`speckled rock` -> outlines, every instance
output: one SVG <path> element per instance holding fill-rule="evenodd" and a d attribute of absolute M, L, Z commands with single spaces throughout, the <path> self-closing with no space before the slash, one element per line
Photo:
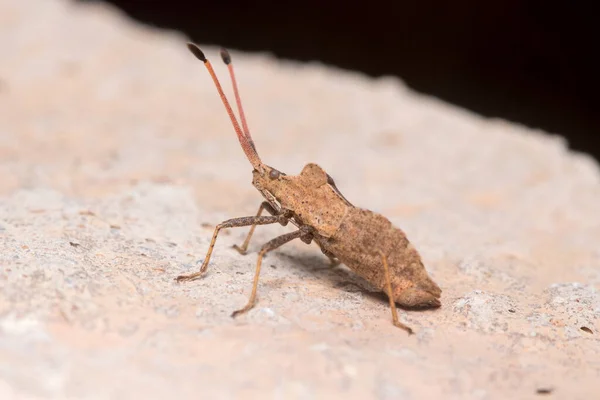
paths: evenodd
<path fill-rule="evenodd" d="M 232 52 L 254 140 L 264 161 L 291 175 L 299 172 L 306 162 L 317 162 L 330 173 L 345 196 L 355 204 L 383 213 L 404 230 L 422 255 L 428 271 L 443 290 L 441 309 L 423 312 L 400 311 L 402 321 L 416 329 L 412 337 L 391 325 L 387 301 L 342 266 L 333 269 L 316 247 L 293 242 L 265 258 L 256 309 L 233 321 L 229 314 L 247 302 L 259 244 L 292 227 L 258 227 L 248 255 L 242 256 L 230 248 L 243 240 L 246 229 L 225 231 L 219 239 L 206 277 L 193 283 L 178 284 L 172 279 L 195 268 L 206 252 L 214 224 L 228 218 L 254 214 L 262 198 L 251 185 L 251 171 L 205 69 L 187 52 L 183 35 L 139 26 L 107 6 L 54 0 L 0 1 L 0 391 L 1 399 L 269 398 L 482 399 L 531 398 L 547 390 L 562 399 L 596 398 L 600 380 L 600 175 L 598 165 L 588 157 L 568 151 L 562 138 L 499 120 L 490 120 L 413 92 L 395 78 L 375 79 L 321 65 L 278 61 L 269 55 Z M 217 61 L 215 67 L 229 92 L 226 70 Z M 208 57 L 218 61 L 216 49 L 203 46 Z"/>

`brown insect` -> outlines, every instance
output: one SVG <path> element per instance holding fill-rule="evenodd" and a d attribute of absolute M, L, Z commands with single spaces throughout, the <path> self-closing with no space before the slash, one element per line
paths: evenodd
<path fill-rule="evenodd" d="M 290 241 L 298 238 L 309 245 L 314 240 L 334 265 L 341 262 L 388 295 L 394 325 L 412 333 L 409 327 L 399 322 L 395 304 L 409 308 L 422 308 L 439 307 L 441 290 L 429 276 L 416 249 L 410 244 L 403 231 L 393 226 L 388 219 L 377 213 L 355 207 L 341 194 L 331 177 L 316 164 L 306 164 L 299 176 L 289 176 L 263 163 L 258 155 L 246 122 L 229 53 L 221 49 L 221 57 L 228 68 L 241 121 L 241 128 L 225 95 L 211 64 L 195 44 L 188 43 L 189 50 L 204 64 L 212 78 L 236 132 L 242 148 L 253 167 L 253 184 L 266 200 L 260 205 L 256 216 L 236 218 L 225 221 L 216 226 L 208 251 L 199 271 L 190 275 L 176 277 L 178 282 L 196 279 L 206 272 L 216 239 L 221 229 L 235 227 L 252 226 L 242 246 L 234 246 L 241 254 L 245 254 L 250 240 L 256 226 L 277 223 L 285 226 L 289 222 L 298 227 L 296 231 L 279 236 L 264 244 L 259 252 L 251 295 L 245 307 L 232 313 L 234 317 L 251 309 L 255 302 L 262 260 L 265 254 Z M 265 209 L 271 216 L 261 216 Z"/>

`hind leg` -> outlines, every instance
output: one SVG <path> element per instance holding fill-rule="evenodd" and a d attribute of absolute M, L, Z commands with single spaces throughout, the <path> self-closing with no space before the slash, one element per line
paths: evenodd
<path fill-rule="evenodd" d="M 399 321 L 396 306 L 392 295 L 392 291 L 391 280 L 387 258 L 383 252 L 379 251 L 382 258 L 383 265 L 389 301 L 392 314 L 392 321 L 395 326 L 405 330 L 410 334 L 414 333 L 412 329 Z"/>

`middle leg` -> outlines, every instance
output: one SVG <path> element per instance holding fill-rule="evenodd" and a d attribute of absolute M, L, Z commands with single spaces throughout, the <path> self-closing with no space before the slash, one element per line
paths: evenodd
<path fill-rule="evenodd" d="M 265 254 L 273 250 L 294 239 L 299 238 L 305 243 L 310 244 L 312 240 L 313 236 L 309 229 L 301 226 L 299 230 L 279 236 L 266 243 L 262 248 L 258 255 L 257 263 L 255 273 L 251 294 L 246 306 L 241 309 L 234 311 L 231 316 L 235 317 L 250 310 L 254 306 L 261 267 L 262 259 Z"/>
<path fill-rule="evenodd" d="M 318 245 L 322 253 L 326 256 L 327 256 L 330 262 L 330 267 L 333 268 L 341 264 L 340 260 L 332 253 L 329 251 L 325 249 L 317 242 Z"/>

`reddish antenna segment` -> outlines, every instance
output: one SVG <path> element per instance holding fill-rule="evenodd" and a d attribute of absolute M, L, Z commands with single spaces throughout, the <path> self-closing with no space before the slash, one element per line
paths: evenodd
<path fill-rule="evenodd" d="M 241 105 L 236 83 L 234 77 L 229 53 L 225 51 L 226 57 L 222 55 L 223 60 L 228 66 L 233 81 L 234 91 L 244 130 L 240 129 L 240 126 L 226 97 L 210 62 L 206 58 L 204 54 L 196 44 L 188 42 L 187 47 L 194 56 L 203 62 L 213 81 L 229 116 L 242 148 L 248 159 L 255 169 L 259 170 L 262 165 L 262 163 L 255 148 L 254 144 L 247 127 Z"/>
<path fill-rule="evenodd" d="M 231 61 L 231 57 L 229 53 L 225 48 L 221 48 L 220 53 L 223 62 L 227 65 L 230 76 L 231 79 L 237 106 L 244 134 L 255 150 L 254 144 L 250 134 L 249 128 L 247 124 L 240 97 L 237 82 L 235 75 L 233 65 Z"/>

